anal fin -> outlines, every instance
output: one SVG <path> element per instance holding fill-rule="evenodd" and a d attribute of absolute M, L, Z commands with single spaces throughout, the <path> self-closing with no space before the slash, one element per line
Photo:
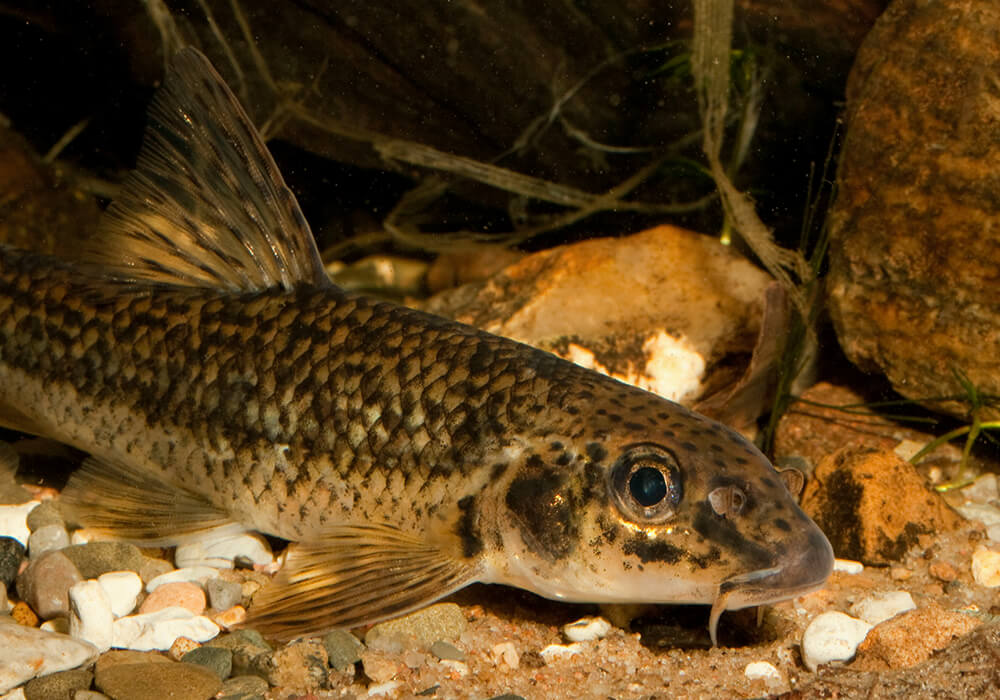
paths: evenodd
<path fill-rule="evenodd" d="M 151 475 L 118 462 L 89 457 L 72 476 L 59 499 L 65 516 L 113 538 L 157 546 L 169 546 L 202 537 L 208 532 L 223 534 L 237 534 L 247 529 L 231 519 L 230 515 L 195 492 L 169 484 Z"/>
<path fill-rule="evenodd" d="M 403 614 L 447 595 L 473 582 L 477 571 L 474 563 L 388 525 L 344 525 L 330 528 L 314 540 L 291 545 L 282 569 L 271 584 L 264 587 L 254 599 L 250 614 L 244 625 L 275 639 L 286 640 L 339 628 L 351 628 Z"/>

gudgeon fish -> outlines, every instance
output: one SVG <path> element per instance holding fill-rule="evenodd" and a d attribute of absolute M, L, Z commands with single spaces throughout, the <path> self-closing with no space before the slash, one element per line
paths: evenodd
<path fill-rule="evenodd" d="M 59 440 L 91 455 L 67 486 L 62 499 L 76 521 L 123 539 L 169 545 L 214 532 L 259 531 L 291 541 L 281 572 L 255 601 L 248 624 L 278 638 L 379 621 L 425 605 L 475 581 L 507 584 L 563 601 L 709 604 L 712 641 L 721 612 L 790 598 L 821 587 L 833 569 L 832 546 L 786 490 L 786 478 L 743 436 L 679 405 L 528 346 L 435 316 L 340 290 L 325 275 L 308 224 L 248 117 L 206 58 L 190 47 L 178 53 L 150 108 L 150 122 L 138 164 L 107 213 L 100 233 L 75 263 L 5 247 L 0 250 L 0 422 L 10 428 Z"/>

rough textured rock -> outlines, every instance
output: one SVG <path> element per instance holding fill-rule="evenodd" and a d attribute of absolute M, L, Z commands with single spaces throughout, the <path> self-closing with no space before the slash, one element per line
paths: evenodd
<path fill-rule="evenodd" d="M 926 488 L 923 481 L 912 466 L 891 452 L 855 451 L 846 448 L 829 456 L 818 465 L 802 496 L 802 507 L 828 536 L 837 557 L 859 560 L 870 565 L 887 565 L 900 559 L 923 535 L 954 529 L 964 520 L 948 507 L 940 496 Z"/>
<path fill-rule="evenodd" d="M 425 309 L 521 341 L 604 371 L 668 397 L 688 403 L 705 392 L 709 372 L 734 356 L 747 357 L 754 348 L 769 276 L 711 237 L 669 226 L 662 226 L 625 238 L 591 240 L 538 252 L 503 269 L 484 283 L 467 285 L 430 299 Z M 728 372 L 723 384 L 734 379 Z"/>
<path fill-rule="evenodd" d="M 946 647 L 956 638 L 967 634 L 981 624 L 981 620 L 968 614 L 946 611 L 936 604 L 932 603 L 926 607 L 905 613 L 876 626 L 868 635 L 858 648 L 858 655 L 851 667 L 860 670 L 870 670 L 874 671 L 912 667 L 927 660 L 935 652 Z"/>
<path fill-rule="evenodd" d="M 993 0 L 897 0 L 878 21 L 859 52 L 848 86 L 847 131 L 841 157 L 837 201 L 831 217 L 830 276 L 831 313 L 842 345 L 850 359 L 865 370 L 883 372 L 902 395 L 918 400 L 964 393 L 952 370 L 961 370 L 983 393 L 1000 394 L 1000 179 L 1000 16 L 1000 5 Z M 964 416 L 967 404 L 928 402 L 929 407 Z M 996 420 L 1000 411 L 994 406 L 982 414 Z"/>
<path fill-rule="evenodd" d="M 156 654 L 143 654 L 139 652 L 111 652 L 100 659 L 95 670 L 95 686 L 114 700 L 204 700 L 213 696 L 221 688 L 222 682 L 214 671 L 194 664 L 178 663 Z"/>
<path fill-rule="evenodd" d="M 73 698 L 75 691 L 89 689 L 93 680 L 93 673 L 88 670 L 70 670 L 37 678 L 27 683 L 24 689 L 26 700 L 53 700 L 65 698 Z"/>

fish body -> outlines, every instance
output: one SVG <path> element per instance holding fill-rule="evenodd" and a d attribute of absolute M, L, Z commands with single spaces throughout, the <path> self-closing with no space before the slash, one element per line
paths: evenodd
<path fill-rule="evenodd" d="M 152 111 L 151 131 L 139 163 L 87 264 L 71 264 L 8 248 L 0 248 L 0 423 L 70 444 L 92 454 L 63 495 L 80 521 L 127 539 L 175 544 L 210 530 L 256 530 L 293 541 L 278 581 L 266 589 L 250 623 L 279 637 L 374 621 L 420 606 L 474 581 L 507 583 L 559 600 L 712 604 L 712 634 L 721 611 L 778 600 L 819 588 L 832 570 L 831 545 L 790 496 L 783 477 L 752 444 L 726 427 L 653 395 L 530 347 L 428 314 L 344 292 L 327 282 L 302 214 L 241 108 L 204 57 L 190 49 L 180 52 Z"/>

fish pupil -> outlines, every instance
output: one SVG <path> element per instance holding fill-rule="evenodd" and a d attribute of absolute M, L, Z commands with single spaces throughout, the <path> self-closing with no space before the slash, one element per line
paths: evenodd
<path fill-rule="evenodd" d="M 662 501 L 667 493 L 667 485 L 663 474 L 657 469 L 650 467 L 641 467 L 634 472 L 629 480 L 629 490 L 635 501 L 644 507 L 651 507 Z"/>

